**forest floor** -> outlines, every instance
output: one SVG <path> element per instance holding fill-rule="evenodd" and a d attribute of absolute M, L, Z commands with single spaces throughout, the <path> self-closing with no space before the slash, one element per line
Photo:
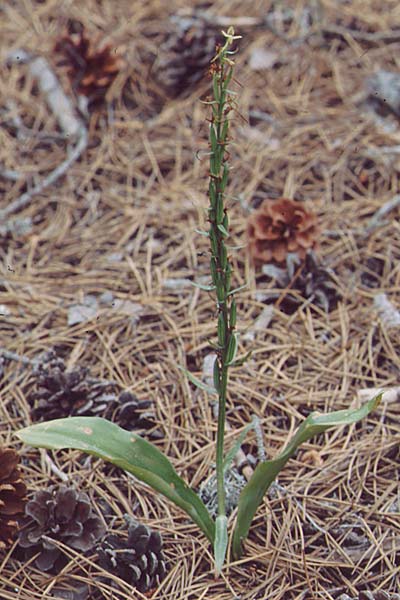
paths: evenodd
<path fill-rule="evenodd" d="M 110 383 L 114 395 L 129 389 L 152 414 L 143 433 L 168 455 L 180 475 L 196 490 L 213 472 L 216 426 L 212 398 L 189 383 L 177 365 L 183 365 L 199 378 L 205 377 L 215 331 L 215 300 L 190 282 L 207 282 L 209 275 L 208 241 L 195 230 L 207 228 L 208 107 L 199 101 L 209 93 L 210 81 L 207 75 L 194 84 L 184 67 L 177 96 L 164 81 L 175 74 L 191 40 L 187 36 L 174 56 L 171 42 L 185 14 L 206 40 L 231 23 L 242 37 L 235 76 L 238 107 L 231 129 L 229 203 L 234 287 L 248 285 L 238 294 L 239 353 L 253 352 L 244 366 L 232 370 L 229 388 L 227 445 L 255 414 L 260 419 L 266 456 L 273 457 L 308 413 L 357 407 L 377 389 L 398 390 L 400 378 L 400 232 L 398 192 L 400 172 L 400 85 L 374 88 L 370 78 L 379 71 L 400 72 L 400 12 L 397 0 L 216 1 L 212 3 L 147 0 L 69 0 L 4 0 L 0 9 L 0 433 L 2 445 L 18 449 L 29 497 L 51 485 L 70 485 L 87 494 L 109 530 L 125 534 L 125 512 L 162 534 L 168 575 L 146 597 L 170 600 L 338 599 L 343 593 L 358 600 L 360 591 L 396 593 L 400 587 L 400 397 L 397 390 L 385 395 L 379 409 L 358 424 L 329 431 L 305 444 L 279 475 L 279 486 L 268 493 L 253 522 L 242 560 L 234 562 L 230 555 L 220 578 L 215 579 L 210 546 L 184 513 L 118 469 L 74 451 L 40 451 L 21 444 L 14 433 L 32 422 L 39 397 L 38 366 L 51 350 L 67 368 Z M 88 134 L 82 150 L 53 183 L 44 181 L 68 157 L 74 145 L 27 62 L 15 58 L 21 49 L 46 59 L 75 107 L 76 89 L 54 47 L 71 21 L 80 22 L 92 39 L 110 43 L 120 57 L 119 70 L 104 100 L 79 117 Z M 264 269 L 252 265 L 246 246 L 247 218 L 262 200 L 284 197 L 301 201 L 319 217 L 318 266 L 305 277 L 311 286 L 282 285 Z M 145 597 L 98 565 L 95 549 L 85 555 L 64 547 L 68 559 L 59 574 L 49 574 L 16 559 L 15 545 L 0 554 L 0 599 L 31 600 L 61 598 L 58 588 L 89 585 L 89 598 L 125 599 Z M 257 459 L 257 435 L 250 431 L 242 448 Z"/>

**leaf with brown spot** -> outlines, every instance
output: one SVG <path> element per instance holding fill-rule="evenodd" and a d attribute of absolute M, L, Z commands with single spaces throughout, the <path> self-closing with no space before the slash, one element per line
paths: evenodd
<path fill-rule="evenodd" d="M 51 449 L 63 449 L 70 448 L 83 451 L 108 461 L 130 473 L 167 497 L 186 512 L 212 542 L 214 538 L 214 524 L 204 504 L 197 495 L 178 475 L 169 460 L 152 444 L 134 433 L 126 431 L 110 421 L 96 417 L 70 417 L 33 425 L 22 430 L 17 433 L 18 437 L 24 442 L 33 446 Z"/>

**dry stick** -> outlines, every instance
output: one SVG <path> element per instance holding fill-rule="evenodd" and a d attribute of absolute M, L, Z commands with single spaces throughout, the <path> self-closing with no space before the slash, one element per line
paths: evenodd
<path fill-rule="evenodd" d="M 20 210 L 30 203 L 32 197 L 41 192 L 63 175 L 69 168 L 81 155 L 87 147 L 88 133 L 84 124 L 76 115 L 72 103 L 65 93 L 47 61 L 41 57 L 35 57 L 20 48 L 9 54 L 8 63 L 24 63 L 28 64 L 31 75 L 37 80 L 39 89 L 45 96 L 48 106 L 55 116 L 66 138 L 77 139 L 76 144 L 70 149 L 68 157 L 61 163 L 45 178 L 41 182 L 12 202 L 5 208 L 0 211 L 0 220 L 6 218 L 11 214 Z"/>
<path fill-rule="evenodd" d="M 20 181 L 23 177 L 22 173 L 19 172 L 11 169 L 7 169 L 2 167 L 0 167 L 0 177 L 13 181 Z"/>
<path fill-rule="evenodd" d="M 45 450 L 42 450 L 41 454 L 45 464 L 47 464 L 51 471 L 51 472 L 57 476 L 65 483 L 69 482 L 70 479 L 68 475 L 63 472 L 56 466 L 54 462 L 50 457 Z"/>
<path fill-rule="evenodd" d="M 245 16 L 241 17 L 217 15 L 209 11 L 199 11 L 198 15 L 213 25 L 225 27 L 232 25 L 236 27 L 266 27 L 273 33 L 279 37 L 291 42 L 296 41 L 296 42 L 305 41 L 313 32 L 307 34 L 296 38 L 290 38 L 273 28 L 274 14 L 268 14 L 263 18 Z M 400 41 L 400 37 L 399 33 L 390 29 L 382 31 L 371 32 L 360 31 L 340 26 L 327 23 L 321 26 L 320 33 L 336 34 L 343 37 L 349 36 L 356 40 L 368 42 L 392 42 Z M 289 17 L 292 11 L 286 11 Z"/>
<path fill-rule="evenodd" d="M 400 37 L 399 33 L 392 30 L 379 31 L 375 32 L 370 32 L 360 31 L 336 25 L 328 24 L 324 24 L 322 27 L 322 32 L 325 33 L 337 34 L 343 37 L 349 36 L 356 40 L 359 40 L 367 42 L 380 42 L 384 41 L 388 43 L 392 43 L 400 41 Z"/>
<path fill-rule="evenodd" d="M 393 198 L 386 202 L 383 206 L 379 208 L 371 219 L 365 230 L 365 235 L 369 235 L 382 224 L 382 220 L 388 213 L 392 211 L 400 205 L 400 194 L 396 194 Z"/>
<path fill-rule="evenodd" d="M 4 357 L 4 358 L 8 360 L 12 360 L 27 365 L 35 365 L 39 364 L 40 361 L 37 359 L 30 359 L 24 356 L 18 355 L 17 353 L 4 349 L 0 349 L 0 355 Z"/>
<path fill-rule="evenodd" d="M 382 397 L 382 403 L 392 404 L 390 403 L 400 402 L 400 387 L 394 387 L 384 390 Z M 359 400 L 363 402 L 368 401 L 375 397 L 378 393 L 382 392 L 382 388 L 369 388 L 359 390 L 357 394 Z"/>

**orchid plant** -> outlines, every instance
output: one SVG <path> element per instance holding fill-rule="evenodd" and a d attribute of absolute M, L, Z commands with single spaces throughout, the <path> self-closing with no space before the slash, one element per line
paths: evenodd
<path fill-rule="evenodd" d="M 210 286 L 198 286 L 215 295 L 217 308 L 216 341 L 213 345 L 216 355 L 214 366 L 214 389 L 208 388 L 203 383 L 183 369 L 193 384 L 218 395 L 218 420 L 216 440 L 216 470 L 218 510 L 214 520 L 202 500 L 177 473 L 169 459 L 156 447 L 135 433 L 127 431 L 107 420 L 96 417 L 73 417 L 35 424 L 16 433 L 22 441 L 32 446 L 53 449 L 72 448 L 99 457 L 120 467 L 162 494 L 188 514 L 201 530 L 213 546 L 216 572 L 220 573 L 224 565 L 228 543 L 228 521 L 225 508 L 225 474 L 239 443 L 224 455 L 224 441 L 229 369 L 243 365 L 248 356 L 237 358 L 238 334 L 236 330 L 237 308 L 235 297 L 239 290 L 231 287 L 232 269 L 226 243 L 229 236 L 229 221 L 225 200 L 225 192 L 229 178 L 228 147 L 232 112 L 235 108 L 235 96 L 229 87 L 233 80 L 234 64 L 232 58 L 234 41 L 240 36 L 236 36 L 232 27 L 223 33 L 226 42 L 219 48 L 211 64 L 212 94 L 208 103 L 211 113 L 209 128 L 209 184 L 208 231 L 202 233 L 208 237 L 210 248 Z M 252 520 L 268 488 L 300 445 L 314 436 L 333 427 L 355 423 L 366 416 L 379 405 L 381 394 L 357 409 L 342 410 L 327 414 L 313 412 L 306 418 L 278 456 L 274 459 L 261 461 L 240 494 L 232 540 L 231 555 L 238 560 L 244 551 L 243 543 L 248 535 Z"/>

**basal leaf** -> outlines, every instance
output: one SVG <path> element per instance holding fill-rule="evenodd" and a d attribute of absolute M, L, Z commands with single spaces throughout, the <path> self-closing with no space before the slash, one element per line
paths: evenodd
<path fill-rule="evenodd" d="M 258 464 L 250 480 L 243 489 L 239 499 L 237 520 L 232 543 L 233 556 L 238 559 L 242 553 L 242 541 L 247 537 L 251 523 L 256 511 L 269 487 L 289 459 L 301 444 L 314 436 L 327 430 L 331 427 L 355 423 L 366 416 L 377 407 L 382 397 L 382 393 L 358 409 L 351 409 L 338 411 L 327 414 L 323 414 L 315 412 L 310 414 L 301 425 L 280 455 L 275 459 L 262 462 Z"/>
<path fill-rule="evenodd" d="M 205 534 L 210 541 L 214 542 L 215 527 L 204 504 L 191 488 L 179 477 L 169 460 L 153 445 L 136 434 L 125 430 L 108 420 L 97 417 L 71 417 L 63 419 L 59 419 L 34 425 L 21 430 L 17 434 L 22 441 L 33 446 L 51 449 L 61 449 L 72 448 L 101 458 L 114 464 L 128 472 L 168 498 L 187 513 Z"/>

